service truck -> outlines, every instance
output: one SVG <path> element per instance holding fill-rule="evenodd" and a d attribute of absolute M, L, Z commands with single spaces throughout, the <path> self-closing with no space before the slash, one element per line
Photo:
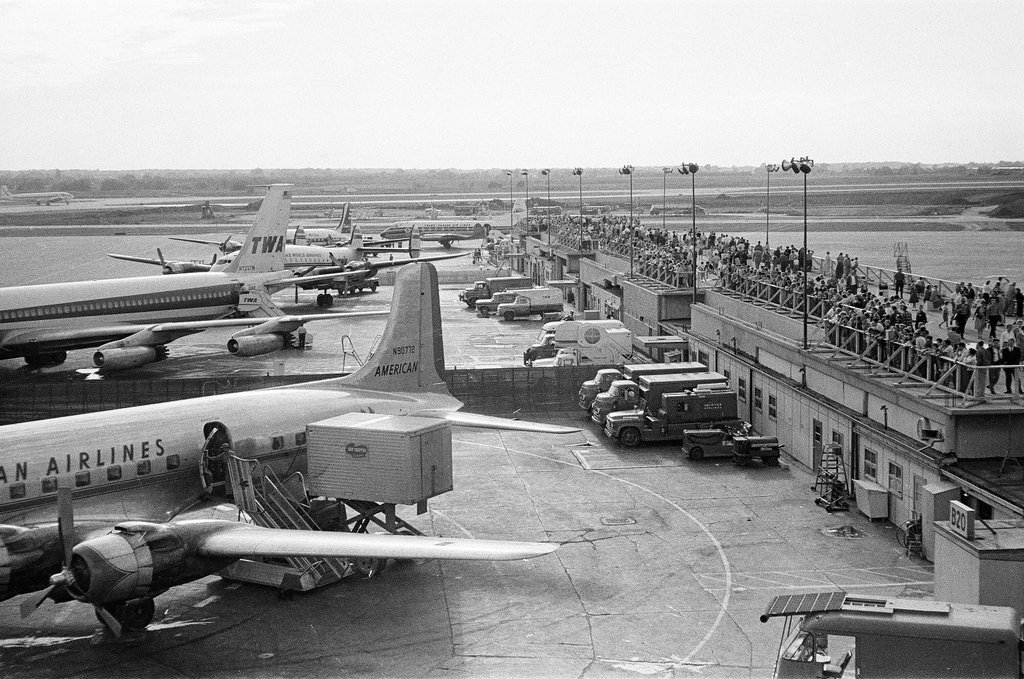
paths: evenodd
<path fill-rule="evenodd" d="M 746 466 L 756 457 L 765 465 L 778 466 L 782 446 L 776 437 L 750 435 L 750 426 L 745 423 L 743 427 L 738 429 L 726 425 L 708 429 L 687 429 L 683 431 L 683 451 L 689 459 L 697 461 L 713 457 L 730 457 L 737 466 Z"/>
<path fill-rule="evenodd" d="M 786 617 L 786 630 L 796 627 L 791 634 L 783 633 L 773 676 L 783 679 L 794 677 L 840 678 L 844 676 L 866 679 L 878 677 L 994 677 L 1018 679 L 1021 675 L 1020 618 L 1015 608 L 849 594 L 841 590 L 775 596 L 759 620 L 766 622 L 773 617 Z M 793 617 L 800 622 L 793 626 Z"/>
<path fill-rule="evenodd" d="M 613 364 L 632 357 L 633 350 L 632 341 L 632 332 L 626 328 L 591 328 L 586 331 L 587 337 L 582 344 L 560 347 L 555 357 L 535 360 L 533 365 L 540 367 L 550 367 L 603 364 Z"/>
<path fill-rule="evenodd" d="M 701 385 L 713 384 L 720 385 L 724 388 L 728 381 L 724 375 L 714 372 L 698 372 L 700 373 L 646 375 L 640 376 L 636 382 L 630 380 L 614 381 L 607 392 L 597 395 L 591 407 L 592 420 L 604 425 L 606 416 L 610 413 L 618 411 L 630 411 L 647 407 L 656 412 L 659 407 L 662 394 L 672 392 L 682 392 L 693 389 Z"/>
<path fill-rule="evenodd" d="M 607 368 L 599 370 L 594 379 L 585 381 L 581 386 L 578 395 L 578 403 L 584 410 L 589 411 L 597 395 L 608 390 L 611 386 L 612 382 L 619 379 L 626 379 L 635 381 L 642 375 L 707 372 L 707 368 L 704 364 L 697 362 L 681 362 L 677 363 L 657 363 L 624 365 L 621 370 L 614 368 Z"/>
<path fill-rule="evenodd" d="M 517 289 L 515 290 L 508 290 L 496 293 L 490 299 L 478 299 L 475 303 L 475 307 L 480 314 L 485 317 L 495 312 L 500 304 L 514 302 L 517 295 L 521 291 Z"/>
<path fill-rule="evenodd" d="M 553 288 L 533 288 L 520 290 L 514 302 L 501 304 L 497 308 L 497 315 L 507 321 L 512 321 L 518 318 L 525 318 L 550 312 L 561 312 L 563 308 L 563 297 L 561 291 Z"/>
<path fill-rule="evenodd" d="M 533 288 L 534 282 L 532 278 L 525 276 L 509 276 L 507 277 L 494 277 L 475 282 L 473 287 L 460 292 L 459 299 L 465 302 L 472 309 L 478 300 L 492 298 L 496 293 L 511 289 Z"/>
<path fill-rule="evenodd" d="M 537 359 L 554 357 L 559 348 L 576 346 L 595 343 L 593 332 L 587 333 L 587 328 L 602 328 L 606 329 L 623 328 L 623 322 L 616 320 L 562 320 L 549 322 L 544 324 L 536 342 L 528 347 L 524 352 L 524 365 L 531 365 L 533 361 Z M 481 302 L 478 302 L 478 309 Z"/>
<path fill-rule="evenodd" d="M 702 385 L 690 391 L 663 393 L 656 405 L 609 413 L 605 419 L 604 432 L 609 438 L 618 439 L 624 446 L 631 447 L 644 442 L 655 442 L 684 439 L 686 430 L 717 427 L 741 430 L 744 423 L 737 417 L 737 395 L 735 391 L 719 389 L 709 385 Z"/>

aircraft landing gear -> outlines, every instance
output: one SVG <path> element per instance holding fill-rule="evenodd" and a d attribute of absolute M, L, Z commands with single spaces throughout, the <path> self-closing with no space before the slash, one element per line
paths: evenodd
<path fill-rule="evenodd" d="M 323 308 L 329 308 L 333 306 L 334 299 L 333 296 L 328 293 L 322 293 L 317 296 L 316 303 L 318 307 Z"/>
<path fill-rule="evenodd" d="M 385 567 L 387 563 L 387 559 L 366 557 L 351 560 L 350 564 L 354 572 L 360 576 L 367 579 L 372 578 L 379 574 Z"/>
<path fill-rule="evenodd" d="M 25 363 L 31 367 L 41 367 L 57 365 L 61 364 L 66 361 L 67 355 L 67 351 L 58 351 L 54 352 L 33 354 L 25 356 Z"/>
<path fill-rule="evenodd" d="M 152 622 L 155 612 L 154 600 L 148 597 L 105 605 L 104 607 L 122 626 L 124 630 L 134 632 L 141 632 Z M 106 622 L 97 612 L 97 619 L 106 626 Z"/>

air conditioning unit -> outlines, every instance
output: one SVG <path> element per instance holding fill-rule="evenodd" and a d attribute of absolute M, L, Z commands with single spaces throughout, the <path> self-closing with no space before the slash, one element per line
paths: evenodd
<path fill-rule="evenodd" d="M 918 419 L 917 428 L 917 436 L 922 441 L 928 443 L 944 441 L 944 433 L 942 429 L 930 422 L 928 418 L 922 417 Z"/>

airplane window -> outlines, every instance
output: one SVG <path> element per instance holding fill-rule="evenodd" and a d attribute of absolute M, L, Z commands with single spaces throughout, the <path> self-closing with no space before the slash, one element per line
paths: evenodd
<path fill-rule="evenodd" d="M 272 438 L 272 450 L 280 450 L 283 446 L 283 436 L 276 436 Z"/>
<path fill-rule="evenodd" d="M 75 473 L 75 483 L 76 487 L 86 486 L 90 484 L 90 472 L 86 470 Z"/>
<path fill-rule="evenodd" d="M 306 445 L 306 432 L 300 432 L 295 434 L 295 446 L 302 446 Z"/>
<path fill-rule="evenodd" d="M 120 465 L 115 465 L 107 468 L 107 481 L 116 481 L 122 479 L 122 471 Z"/>
<path fill-rule="evenodd" d="M 137 475 L 145 475 L 151 473 L 151 460 L 145 460 L 137 463 Z"/>
<path fill-rule="evenodd" d="M 42 493 L 55 493 L 57 489 L 58 485 L 58 479 L 55 477 L 47 477 L 42 480 Z"/>
<path fill-rule="evenodd" d="M 14 483 L 9 486 L 9 491 L 10 499 L 12 500 L 24 498 L 26 494 L 26 488 L 25 483 L 22 482 L 18 483 Z"/>
<path fill-rule="evenodd" d="M 166 465 L 168 470 L 172 470 L 180 468 L 180 456 L 177 454 L 171 454 L 166 457 Z"/>

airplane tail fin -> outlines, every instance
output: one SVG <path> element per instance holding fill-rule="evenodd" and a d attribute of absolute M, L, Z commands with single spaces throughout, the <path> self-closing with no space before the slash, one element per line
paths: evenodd
<path fill-rule="evenodd" d="M 527 213 L 527 209 L 525 200 L 521 199 L 516 199 L 513 205 L 511 227 L 515 227 L 525 220 Z"/>
<path fill-rule="evenodd" d="M 347 386 L 393 392 L 408 392 L 429 391 L 448 394 L 447 386 L 443 379 L 444 361 L 437 273 L 432 263 L 422 262 L 400 267 L 397 273 L 390 314 L 381 339 L 375 351 L 357 371 L 339 380 Z"/>
<path fill-rule="evenodd" d="M 263 199 L 255 220 L 238 253 L 229 265 L 223 270 L 227 273 L 235 273 L 250 274 L 283 271 L 285 267 L 285 245 L 291 198 L 291 185 L 283 184 L 269 185 L 266 197 Z"/>
<path fill-rule="evenodd" d="M 10 198 L 12 194 L 11 194 L 6 185 L 0 185 L 0 198 Z"/>
<path fill-rule="evenodd" d="M 421 237 L 418 225 L 411 228 L 409 247 L 409 256 L 414 259 L 419 257 L 421 253 Z"/>
<path fill-rule="evenodd" d="M 339 231 L 343 231 L 345 227 L 351 227 L 352 221 L 350 212 L 351 204 L 347 201 L 343 206 L 338 228 Z"/>
<path fill-rule="evenodd" d="M 349 241 L 346 245 L 351 247 L 358 252 L 363 246 L 363 237 L 361 232 L 358 227 L 353 227 Z"/>

